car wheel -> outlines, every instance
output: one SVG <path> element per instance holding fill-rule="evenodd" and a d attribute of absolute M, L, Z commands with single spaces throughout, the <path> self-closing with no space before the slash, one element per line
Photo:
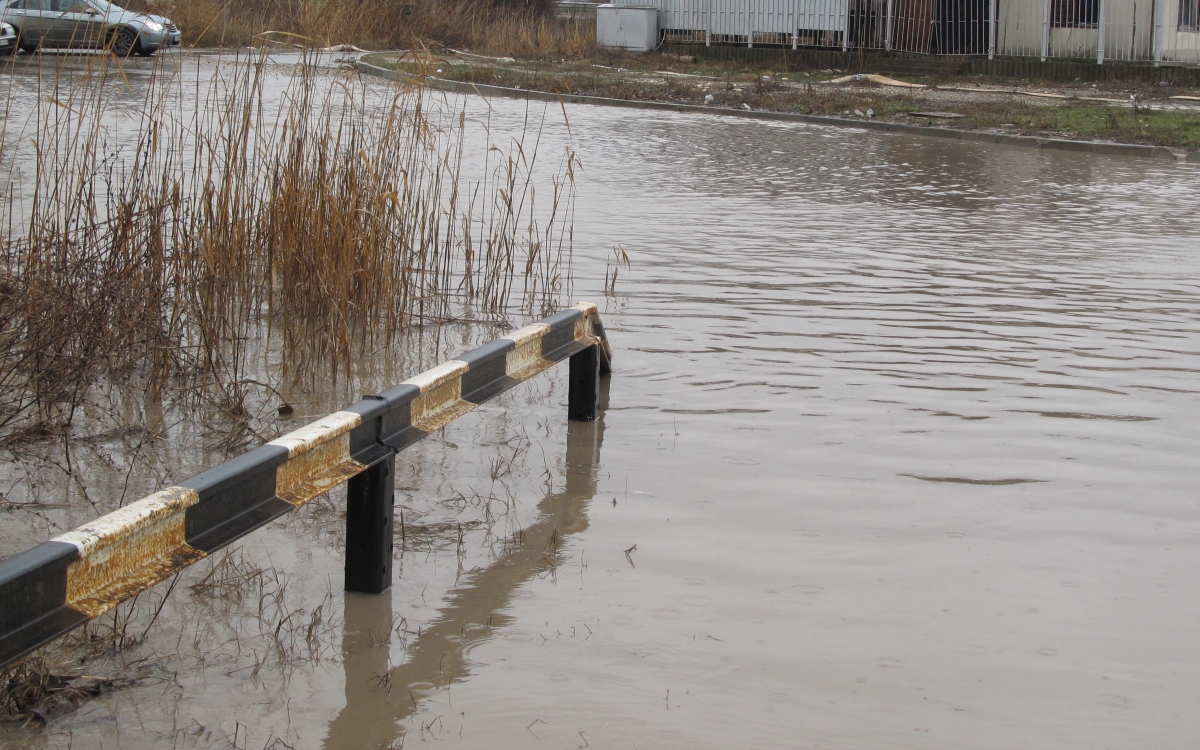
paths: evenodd
<path fill-rule="evenodd" d="M 31 38 L 24 36 L 18 28 L 17 31 L 17 47 L 27 53 L 31 53 L 36 52 L 40 45 L 40 40 L 35 38 Z"/>
<path fill-rule="evenodd" d="M 113 35 L 110 45 L 110 49 L 113 54 L 120 58 L 126 58 L 137 49 L 137 35 L 135 31 L 128 27 L 122 27 Z"/>

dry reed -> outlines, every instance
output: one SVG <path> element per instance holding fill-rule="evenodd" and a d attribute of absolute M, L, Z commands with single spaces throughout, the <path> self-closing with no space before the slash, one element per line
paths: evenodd
<path fill-rule="evenodd" d="M 284 2 L 264 0 L 130 0 L 129 7 L 168 15 L 183 31 L 185 45 L 228 46 L 258 43 L 263 32 L 284 32 L 278 38 L 291 42 L 319 46 L 352 44 L 371 49 L 415 48 L 425 46 L 445 46 L 469 49 L 481 53 L 540 59 L 581 57 L 595 51 L 594 25 L 590 20 L 554 18 L 552 0 L 520 0 L 493 2 L 486 0 L 288 0 Z"/>
<path fill-rule="evenodd" d="M 303 60 L 278 87 L 267 56 L 255 53 L 224 62 L 209 82 L 198 76 L 187 85 L 181 67 L 160 66 L 148 85 L 135 128 L 117 127 L 112 111 L 120 71 L 102 57 L 76 81 L 46 80 L 26 132 L 35 150 L 36 172 L 28 188 L 13 187 L 0 212 L 7 234 L 0 243 L 0 436 L 48 435 L 65 427 L 99 383 L 121 383 L 149 393 L 169 390 L 207 399 L 233 424 L 248 424 L 247 395 L 271 382 L 310 383 L 349 376 L 356 356 L 387 353 L 414 324 L 453 317 L 466 309 L 501 317 L 553 309 L 565 287 L 575 156 L 566 151 L 545 205 L 536 204 L 537 132 L 519 134 L 509 152 L 490 142 L 478 180 L 463 175 L 466 116 L 433 106 L 426 91 L 386 87 L 345 74 L 325 75 Z M 195 106 L 182 105 L 184 85 L 194 86 Z M 0 152 L 6 164 L 21 156 Z"/>

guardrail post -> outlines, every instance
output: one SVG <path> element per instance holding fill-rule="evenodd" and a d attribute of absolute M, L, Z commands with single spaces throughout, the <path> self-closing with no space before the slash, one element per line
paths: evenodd
<path fill-rule="evenodd" d="M 569 364 L 568 421 L 592 422 L 596 420 L 598 415 L 600 368 L 600 345 L 593 345 L 570 357 Z"/>
<path fill-rule="evenodd" d="M 345 591 L 377 594 L 387 590 L 392 583 L 392 567 L 395 467 L 395 455 L 392 454 L 349 480 L 347 484 L 347 526 L 345 572 Z"/>

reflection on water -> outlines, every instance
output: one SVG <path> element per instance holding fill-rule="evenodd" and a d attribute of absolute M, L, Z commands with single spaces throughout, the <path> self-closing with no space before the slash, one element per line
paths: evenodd
<path fill-rule="evenodd" d="M 402 722 L 417 711 L 422 698 L 471 676 L 470 650 L 512 621 L 508 612 L 514 595 L 523 584 L 561 564 L 560 545 L 566 538 L 584 531 L 588 527 L 587 508 L 596 491 L 596 476 L 604 430 L 604 411 L 608 405 L 609 379 L 601 379 L 600 419 L 592 423 L 572 422 L 568 423 L 564 488 L 541 501 L 537 507 L 538 519 L 505 543 L 503 550 L 486 568 L 466 574 L 461 585 L 450 591 L 436 619 L 408 642 L 402 665 L 390 667 L 390 640 L 396 636 L 391 591 L 379 596 L 346 593 L 343 649 L 346 705 L 330 724 L 324 746 L 332 750 L 391 747 L 403 736 Z"/>

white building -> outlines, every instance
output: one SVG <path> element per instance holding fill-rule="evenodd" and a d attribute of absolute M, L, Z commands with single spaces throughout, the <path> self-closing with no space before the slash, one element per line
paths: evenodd
<path fill-rule="evenodd" d="M 616 5 L 652 5 L 658 7 L 658 24 L 668 41 L 739 45 L 892 50 L 938 55 L 1030 56 L 1041 58 L 1089 58 L 1101 62 L 1113 60 L 1200 64 L 1200 0 L 617 0 Z"/>

